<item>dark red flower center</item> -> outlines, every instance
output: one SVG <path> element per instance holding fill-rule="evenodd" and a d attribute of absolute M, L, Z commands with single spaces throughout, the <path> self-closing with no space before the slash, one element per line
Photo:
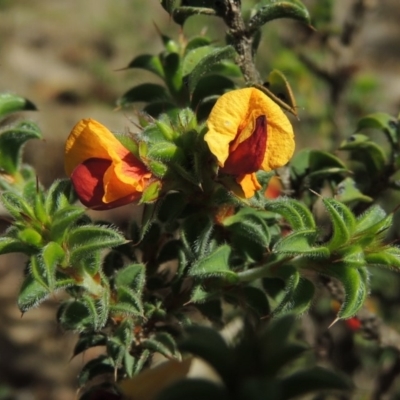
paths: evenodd
<path fill-rule="evenodd" d="M 233 151 L 235 145 L 235 141 L 231 142 L 230 146 L 229 155 L 222 169 L 222 172 L 234 175 L 241 175 L 254 173 L 260 169 L 262 162 L 264 158 L 267 145 L 267 119 L 265 115 L 262 115 L 256 118 L 255 129 L 251 136 L 238 145 Z M 239 137 L 240 132 L 238 132 L 237 137 Z"/>

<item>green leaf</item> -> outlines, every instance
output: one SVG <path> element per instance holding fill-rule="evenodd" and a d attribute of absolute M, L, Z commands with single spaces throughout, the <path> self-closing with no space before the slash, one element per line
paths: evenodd
<path fill-rule="evenodd" d="M 131 61 L 125 69 L 137 68 L 146 70 L 153 73 L 162 78 L 164 77 L 164 72 L 160 57 L 148 54 L 144 54 L 138 56 Z"/>
<path fill-rule="evenodd" d="M 207 37 L 203 36 L 196 36 L 189 39 L 185 47 L 185 56 L 191 51 L 200 47 L 211 45 L 211 39 Z"/>
<path fill-rule="evenodd" d="M 46 195 L 45 206 L 46 211 L 49 216 L 53 216 L 53 222 L 55 218 L 54 214 L 58 211 L 66 207 L 70 206 L 75 200 L 75 194 L 70 179 L 65 179 L 61 180 L 55 180 L 52 184 L 48 190 Z"/>
<path fill-rule="evenodd" d="M 122 269 L 118 271 L 118 272 L 115 278 L 115 282 L 116 286 L 126 286 L 130 288 L 134 292 L 140 295 L 142 292 L 145 284 L 146 278 L 146 270 L 144 264 L 130 264 Z"/>
<path fill-rule="evenodd" d="M 232 283 L 237 281 L 237 276 L 234 272 L 230 270 L 229 265 L 229 258 L 231 250 L 230 246 L 226 245 L 222 245 L 212 252 L 206 256 L 202 258 L 197 260 L 191 267 L 188 274 L 194 278 L 201 280 L 211 277 L 219 277 Z"/>
<path fill-rule="evenodd" d="M 137 102 L 157 102 L 164 101 L 172 99 L 171 98 L 166 88 L 158 84 L 147 83 L 138 85 L 132 88 L 122 95 L 122 97 L 118 99 L 117 105 L 123 107 L 131 104 Z"/>
<path fill-rule="evenodd" d="M 139 371 L 140 373 L 151 356 L 150 350 L 144 349 L 137 360 L 134 368 L 133 375 L 135 375 L 139 374 Z"/>
<path fill-rule="evenodd" d="M 156 201 L 159 197 L 161 192 L 162 186 L 162 182 L 157 180 L 153 182 L 145 188 L 140 199 L 139 204 L 151 203 Z M 154 174 L 154 168 L 153 164 L 150 169 Z M 150 165 L 152 164 L 151 162 Z"/>
<path fill-rule="evenodd" d="M 211 111 L 214 106 L 220 95 L 213 95 L 203 99 L 198 105 L 196 108 L 196 116 L 198 121 L 201 122 L 207 120 Z M 198 87 L 200 86 L 199 84 Z"/>
<path fill-rule="evenodd" d="M 120 368 L 125 361 L 130 373 L 133 371 L 134 360 L 132 357 L 128 357 L 134 337 L 133 336 L 133 325 L 131 320 L 124 319 L 116 329 L 113 335 L 108 339 L 107 344 L 107 353 L 113 361 L 116 368 Z"/>
<path fill-rule="evenodd" d="M 175 22 L 180 25 L 182 25 L 185 23 L 186 19 L 192 16 L 198 15 L 217 16 L 216 11 L 210 8 L 202 7 L 197 7 L 183 6 L 174 9 L 172 14 L 174 22 Z"/>
<path fill-rule="evenodd" d="M 171 126 L 171 121 L 167 118 L 165 118 L 163 122 L 163 120 L 159 120 L 155 121 L 155 125 L 161 133 L 164 139 L 168 142 L 172 142 L 178 138 L 181 132 L 177 132 L 174 127 Z M 151 135 L 150 137 L 150 141 L 152 139 Z"/>
<path fill-rule="evenodd" d="M 189 303 L 199 304 L 203 304 L 211 299 L 212 299 L 213 295 L 205 290 L 202 285 L 194 285 L 191 294 Z"/>
<path fill-rule="evenodd" d="M 204 46 L 196 48 L 186 54 L 183 60 L 182 68 L 182 72 L 183 76 L 185 76 L 191 73 L 198 63 L 205 57 L 211 53 L 216 49 L 216 47 L 212 45 L 207 45 L 209 46 Z"/>
<path fill-rule="evenodd" d="M 192 252 L 199 257 L 202 257 L 209 249 L 209 245 L 211 236 L 214 229 L 213 222 L 210 217 L 207 213 L 197 213 L 199 214 L 192 215 L 186 218 L 182 223 L 181 238 L 185 246 L 189 252 Z"/>
<path fill-rule="evenodd" d="M 312 303 L 314 296 L 315 291 L 315 287 L 313 283 L 307 279 L 301 277 L 300 276 L 298 280 L 297 277 L 290 280 L 295 281 L 295 285 L 290 288 L 290 283 L 286 289 L 286 294 L 283 300 L 279 304 L 274 311 L 274 315 L 281 315 L 290 312 L 300 315 L 308 310 Z"/>
<path fill-rule="evenodd" d="M 235 87 L 235 83 L 230 79 L 224 76 L 212 74 L 213 75 L 208 75 L 200 79 L 192 95 L 191 104 L 191 108 L 195 109 L 205 100 L 210 98 L 210 96 L 219 96 L 230 90 L 233 90 Z"/>
<path fill-rule="evenodd" d="M 107 299 L 108 293 L 105 289 L 102 296 L 98 298 L 95 298 L 88 294 L 84 294 L 80 299 L 68 304 L 69 305 L 63 314 L 63 319 L 60 319 L 61 324 L 67 329 L 81 332 L 86 329 L 99 330 L 104 326 L 107 320 L 109 308 Z M 83 312 L 82 306 L 87 312 Z"/>
<path fill-rule="evenodd" d="M 339 148 L 341 150 L 347 150 L 351 152 L 351 159 L 359 161 L 364 163 L 367 170 L 372 176 L 376 175 L 382 172 L 387 162 L 387 158 L 383 149 L 383 148 L 371 140 L 368 136 L 360 134 L 354 134 L 342 142 Z"/>
<path fill-rule="evenodd" d="M 20 230 L 18 233 L 18 237 L 22 242 L 26 243 L 31 246 L 35 246 L 38 248 L 42 247 L 43 242 L 43 238 L 41 234 L 34 229 L 32 228 L 27 228 Z"/>
<path fill-rule="evenodd" d="M 178 146 L 173 143 L 169 142 L 157 142 L 159 143 L 154 143 L 149 146 L 149 150 L 147 154 L 147 158 L 158 160 L 162 162 L 168 162 L 173 161 L 178 162 L 182 160 L 184 156 L 183 152 Z"/>
<path fill-rule="evenodd" d="M 342 283 L 345 294 L 345 299 L 337 315 L 337 318 L 345 319 L 354 316 L 362 306 L 368 293 L 368 271 L 364 268 L 355 269 L 343 264 L 336 263 L 328 268 L 324 268 L 321 273 L 331 276 L 337 279 Z"/>
<path fill-rule="evenodd" d="M 126 286 L 120 285 L 117 290 L 117 297 L 118 301 L 111 305 L 110 309 L 113 314 L 120 315 L 129 315 L 141 317 L 144 312 L 143 307 L 142 294 L 141 292 L 137 293 L 133 290 Z"/>
<path fill-rule="evenodd" d="M 113 247 L 123 244 L 126 240 L 121 234 L 114 229 L 106 227 L 88 225 L 84 225 L 72 229 L 68 234 L 66 238 L 66 243 L 70 251 L 70 260 L 71 264 L 78 262 L 81 258 L 85 258 L 87 255 L 96 251 Z"/>
<path fill-rule="evenodd" d="M 22 241 L 18 239 L 10 237 L 0 237 L 0 254 L 15 253 L 15 252 L 22 253 L 27 255 L 31 255 L 36 254 L 38 250 L 36 246 L 33 246 L 28 243 Z"/>
<path fill-rule="evenodd" d="M 281 379 L 280 385 L 282 392 L 282 399 L 289 399 L 307 394 L 311 392 L 330 390 L 349 390 L 352 388 L 352 384 L 349 379 L 336 373 L 337 372 L 330 371 L 320 367 L 315 367 L 303 370 L 292 374 Z"/>
<path fill-rule="evenodd" d="M 141 223 L 140 240 L 142 240 L 149 231 L 155 220 L 157 211 L 156 205 L 157 206 L 159 205 L 156 203 L 148 203 L 144 205 L 143 210 Z"/>
<path fill-rule="evenodd" d="M 47 285 L 50 290 L 54 290 L 55 286 L 55 275 L 57 267 L 64 261 L 65 253 L 63 249 L 58 243 L 54 242 L 49 242 L 43 249 L 41 254 L 41 258 L 43 262 L 43 265 L 45 269 L 45 273 L 47 278 Z"/>
<path fill-rule="evenodd" d="M 358 234 L 365 231 L 369 231 L 373 227 L 380 223 L 380 222 L 385 221 L 387 216 L 386 213 L 382 207 L 378 205 L 374 205 L 369 208 L 361 215 L 357 219 L 356 223 L 356 227 L 354 233 Z M 389 219 L 387 226 L 386 225 L 383 227 L 389 227 L 393 219 Z M 378 232 L 374 230 L 374 233 Z"/>
<path fill-rule="evenodd" d="M 50 291 L 45 287 L 41 283 L 34 279 L 32 275 L 28 275 L 25 279 L 21 287 L 18 297 L 18 307 L 23 313 L 34 307 L 36 307 L 50 295 Z"/>
<path fill-rule="evenodd" d="M 3 192 L 0 196 L 1 201 L 3 205 L 6 209 L 17 221 L 21 221 L 25 223 L 30 222 L 35 219 L 34 213 L 31 205 L 26 202 L 24 198 L 16 193 L 12 192 Z"/>
<path fill-rule="evenodd" d="M 174 358 L 180 360 L 181 358 L 180 353 L 178 350 L 175 339 L 174 340 L 173 336 L 166 332 L 159 332 L 150 338 L 142 341 L 142 347 L 155 352 L 158 352 L 164 356 L 169 359 Z"/>
<path fill-rule="evenodd" d="M 30 110 L 28 111 L 33 111 L 37 110 L 36 106 L 32 102 L 25 98 L 9 93 L 2 93 L 0 96 L 0 119 L 7 115 L 14 112 L 21 111 Z"/>
<path fill-rule="evenodd" d="M 232 46 L 227 46 L 215 49 L 202 56 L 202 58 L 197 60 L 190 65 L 191 68 L 187 67 L 187 71 L 191 71 L 184 74 L 184 79 L 187 84 L 190 94 L 192 94 L 196 88 L 200 80 L 204 75 L 208 74 L 213 66 L 223 60 L 230 59 L 234 59 L 236 56 L 236 52 Z M 194 52 L 198 52 L 196 50 L 191 51 L 185 59 L 185 61 Z M 198 48 L 199 51 L 204 48 Z"/>
<path fill-rule="evenodd" d="M 397 132 L 398 127 L 398 123 L 395 118 L 388 114 L 380 112 L 376 113 L 370 114 L 364 117 L 359 120 L 356 129 L 356 133 L 364 129 L 378 129 L 384 132 L 392 145 L 396 145 L 398 141 Z"/>
<path fill-rule="evenodd" d="M 331 198 L 323 198 L 323 202 L 325 207 L 329 214 L 331 219 L 333 232 L 331 237 L 327 245 L 330 251 L 335 250 L 343 245 L 348 242 L 352 234 L 354 233 L 356 225 L 356 219 L 353 213 L 347 206 L 340 202 Z"/>
<path fill-rule="evenodd" d="M 309 167 L 311 172 L 317 171 L 321 169 L 329 167 L 331 168 L 346 169 L 346 165 L 339 158 L 332 154 L 326 151 L 316 150 L 311 150 L 309 154 Z"/>
<path fill-rule="evenodd" d="M 178 95 L 182 87 L 182 76 L 181 59 L 179 54 L 175 53 L 170 53 L 163 56 L 162 61 L 164 70 L 165 78 L 165 82 L 173 96 Z"/>
<path fill-rule="evenodd" d="M 387 246 L 380 249 L 376 252 L 368 253 L 365 256 L 365 260 L 369 265 L 376 266 L 381 266 L 389 268 L 395 268 L 400 269 L 400 248 L 393 246 Z"/>
<path fill-rule="evenodd" d="M 288 198 L 282 198 L 267 202 L 264 208 L 268 211 L 274 212 L 283 216 L 288 223 L 289 223 L 293 230 L 308 229 L 315 229 L 316 225 L 312 214 L 310 210 L 302 203 L 296 200 Z"/>
<path fill-rule="evenodd" d="M 235 304 L 242 308 L 246 313 L 253 311 L 258 318 L 264 318 L 270 316 L 270 307 L 268 299 L 264 291 L 256 287 L 250 286 L 243 287 L 238 287 L 237 290 L 231 289 L 225 293 L 225 300 Z"/>
<path fill-rule="evenodd" d="M 46 287 L 45 287 L 39 282 L 30 274 L 25 278 L 25 279 L 21 287 L 18 297 L 18 306 L 21 311 L 25 312 L 30 309 L 37 306 L 51 294 Z M 61 273 L 56 273 L 56 289 L 66 288 L 74 284 L 74 280 L 68 277 Z"/>
<path fill-rule="evenodd" d="M 239 212 L 232 216 L 224 219 L 223 224 L 226 228 L 226 231 L 229 232 L 232 246 L 236 251 L 249 257 L 254 261 L 261 260 L 271 240 L 269 229 L 267 225 L 264 221 L 261 214 L 249 208 L 242 208 Z"/>
<path fill-rule="evenodd" d="M 243 76 L 242 72 L 240 68 L 234 61 L 230 60 L 223 60 L 218 63 L 213 65 L 210 70 L 210 74 L 216 74 L 220 76 L 226 76 L 234 78 L 242 78 Z"/>
<path fill-rule="evenodd" d="M 9 174 L 14 174 L 20 166 L 21 160 L 21 151 L 23 146 L 28 140 L 35 139 L 40 139 L 42 136 L 40 129 L 34 122 L 23 121 L 0 133 L 0 168 Z"/>
<path fill-rule="evenodd" d="M 105 355 L 100 355 L 100 356 L 87 362 L 80 372 L 78 376 L 78 384 L 81 388 L 88 382 L 96 377 L 101 376 L 109 375 L 110 376 L 114 376 L 115 370 L 114 364 L 111 358 Z"/>
<path fill-rule="evenodd" d="M 159 101 L 153 102 L 147 105 L 143 108 L 143 112 L 147 113 L 149 115 L 154 118 L 156 118 L 161 117 L 159 116 L 163 114 L 172 115 L 170 114 L 175 115 L 178 111 L 177 105 L 171 100 L 163 100 Z"/>
<path fill-rule="evenodd" d="M 340 201 L 347 204 L 352 204 L 358 202 L 371 203 L 373 200 L 373 198 L 365 195 L 357 188 L 357 184 L 353 178 L 347 177 L 341 182 L 337 186 L 335 194 L 335 198 Z"/>
<path fill-rule="evenodd" d="M 203 359 L 211 365 L 220 375 L 224 379 L 229 377 L 233 362 L 230 350 L 222 336 L 216 331 L 208 327 L 196 326 L 188 326 L 185 331 L 185 336 L 178 346 L 180 351 L 190 353 Z"/>
<path fill-rule="evenodd" d="M 249 24 L 249 29 L 255 30 L 259 28 L 266 23 L 273 20 L 281 18 L 288 18 L 297 20 L 306 24 L 310 26 L 310 16 L 308 11 L 306 7 L 298 0 L 276 1 L 265 0 L 260 3 L 260 7 L 257 11 L 255 15 L 250 19 Z"/>
<path fill-rule="evenodd" d="M 68 229 L 72 227 L 78 220 L 81 217 L 85 214 L 85 209 L 81 207 L 77 206 L 68 206 L 61 209 L 54 214 L 53 213 L 52 222 L 50 226 L 50 236 L 53 241 L 61 241 L 68 233 Z"/>
<path fill-rule="evenodd" d="M 317 232 L 314 230 L 299 230 L 281 238 L 275 245 L 273 249 L 273 252 L 290 256 L 300 256 L 312 258 L 328 258 L 330 254 L 329 248 L 321 246 L 317 246 L 315 243 L 317 236 Z"/>
<path fill-rule="evenodd" d="M 102 333 L 84 332 L 79 335 L 78 340 L 74 348 L 73 353 L 73 357 L 93 347 L 100 346 L 105 346 L 107 342 L 107 338 L 106 334 Z"/>

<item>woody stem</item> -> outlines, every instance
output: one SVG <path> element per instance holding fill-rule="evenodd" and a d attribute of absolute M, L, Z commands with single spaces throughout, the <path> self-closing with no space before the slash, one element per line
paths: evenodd
<path fill-rule="evenodd" d="M 243 74 L 245 80 L 247 84 L 262 83 L 259 73 L 254 63 L 252 46 L 254 38 L 253 34 L 249 32 L 242 17 L 241 8 L 241 0 L 224 0 L 224 13 L 223 18 L 228 28 L 228 34 L 232 42 L 232 44 L 238 54 L 237 62 Z"/>

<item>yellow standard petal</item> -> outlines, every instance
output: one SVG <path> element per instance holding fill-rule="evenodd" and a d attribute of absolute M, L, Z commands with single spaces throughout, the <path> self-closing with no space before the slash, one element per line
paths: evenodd
<path fill-rule="evenodd" d="M 91 158 L 100 158 L 110 160 L 119 163 L 121 158 L 127 151 L 125 148 L 107 128 L 98 122 L 92 119 L 82 119 L 73 128 L 66 142 L 65 151 L 65 171 L 69 177 L 78 165 Z"/>
<path fill-rule="evenodd" d="M 205 139 L 211 151 L 216 157 L 222 168 L 229 155 L 230 147 L 231 142 L 235 141 L 235 147 L 248 138 L 254 132 L 256 120 L 260 115 L 265 115 L 267 122 L 266 129 L 267 143 L 265 155 L 260 168 L 267 171 L 283 166 L 288 162 L 292 155 L 295 147 L 293 130 L 291 124 L 286 116 L 277 104 L 263 93 L 255 88 L 246 88 L 228 92 L 220 97 L 213 108 L 207 121 L 208 129 Z"/>

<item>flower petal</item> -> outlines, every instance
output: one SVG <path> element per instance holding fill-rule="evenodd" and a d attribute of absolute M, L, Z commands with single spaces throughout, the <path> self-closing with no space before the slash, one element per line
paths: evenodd
<path fill-rule="evenodd" d="M 265 133 L 268 137 L 267 147 L 260 168 L 266 171 L 280 167 L 286 164 L 292 155 L 295 147 L 293 129 L 287 117 L 276 103 L 259 90 L 254 88 L 246 88 L 229 92 L 221 96 L 213 108 L 207 121 L 208 131 L 204 138 L 208 145 L 211 151 L 216 157 L 221 167 L 223 167 L 231 151 L 230 145 L 233 140 L 237 146 L 251 136 L 255 130 L 257 118 L 263 115 L 267 117 L 267 128 Z M 253 157 L 250 153 L 248 157 Z"/>
<path fill-rule="evenodd" d="M 237 145 L 236 144 L 237 139 L 231 143 L 229 156 L 224 165 L 221 171 L 228 174 L 237 175 L 250 174 L 259 170 L 264 157 L 267 144 L 267 137 L 266 133 L 267 129 L 267 121 L 265 115 L 257 117 L 254 131 L 252 135 Z"/>
<path fill-rule="evenodd" d="M 76 167 L 71 175 L 71 179 L 78 196 L 83 205 L 92 209 L 103 210 L 118 207 L 130 203 L 140 197 L 140 193 L 134 192 L 126 196 L 118 198 L 115 202 L 103 202 L 104 192 L 103 180 L 104 176 L 112 161 L 98 158 L 91 158 Z"/>
<path fill-rule="evenodd" d="M 240 176 L 236 178 L 237 183 L 240 185 L 244 193 L 245 197 L 246 198 L 250 198 L 254 196 L 255 192 L 262 188 L 258 181 L 255 173 L 251 173 L 253 174 L 248 174 Z"/>
<path fill-rule="evenodd" d="M 91 158 L 98 158 L 112 160 L 123 158 L 128 151 L 105 126 L 92 119 L 82 119 L 73 128 L 66 142 L 65 151 L 65 168 L 67 175 L 71 175 L 73 171 L 78 165 Z"/>
<path fill-rule="evenodd" d="M 116 207 L 138 199 L 148 184 L 152 176 L 143 163 L 125 148 L 105 126 L 92 119 L 84 119 L 76 124 L 67 140 L 65 158 L 65 167 L 67 174 L 71 175 L 76 190 L 83 204 L 92 208 L 102 209 Z"/>
<path fill-rule="evenodd" d="M 131 153 L 127 151 L 127 153 L 122 159 L 114 161 L 111 168 L 108 169 L 104 177 L 104 182 L 105 194 L 102 200 L 107 203 L 114 201 L 122 197 L 128 196 L 133 193 L 141 194 L 144 190 L 152 176 L 152 175 L 146 168 L 143 163 L 139 160 Z"/>

